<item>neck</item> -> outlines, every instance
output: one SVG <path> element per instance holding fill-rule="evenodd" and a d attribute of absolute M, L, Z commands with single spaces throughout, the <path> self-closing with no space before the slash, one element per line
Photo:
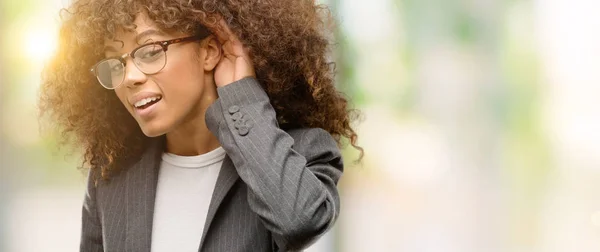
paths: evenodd
<path fill-rule="evenodd" d="M 191 113 L 191 117 L 180 124 L 177 128 L 166 134 L 166 150 L 167 152 L 182 156 L 193 156 L 207 153 L 221 146 L 216 137 L 208 128 L 205 122 L 205 113 L 208 106 L 214 102 L 216 98 L 216 90 L 213 90 L 214 96 L 208 96 L 202 100 L 196 110 Z"/>
<path fill-rule="evenodd" d="M 204 122 L 204 116 L 186 124 L 181 126 L 177 129 L 166 134 L 166 148 L 167 152 L 182 156 L 191 156 L 200 155 L 212 151 L 220 146 L 218 140 L 206 126 Z"/>
<path fill-rule="evenodd" d="M 203 97 L 195 109 L 191 112 L 189 117 L 175 129 L 166 134 L 166 150 L 167 152 L 182 156 L 193 156 L 207 153 L 221 146 L 218 140 L 207 127 L 205 121 L 205 114 L 208 107 L 213 103 L 214 103 L 218 96 L 212 75 L 206 75 L 205 84 L 206 89 L 204 93 Z"/>

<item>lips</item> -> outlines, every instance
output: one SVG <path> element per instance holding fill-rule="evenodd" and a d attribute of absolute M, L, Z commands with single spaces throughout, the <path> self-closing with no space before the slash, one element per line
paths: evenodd
<path fill-rule="evenodd" d="M 153 119 L 156 115 L 156 109 L 160 104 L 163 99 L 163 95 L 157 92 L 147 91 L 143 91 L 134 94 L 128 98 L 128 101 L 133 110 L 134 115 L 140 120 L 148 121 Z"/>
<path fill-rule="evenodd" d="M 131 95 L 128 99 L 129 104 L 133 107 L 136 108 L 146 105 L 150 103 L 158 101 L 162 99 L 162 95 L 160 93 L 156 92 L 146 91 L 141 91 L 143 92 L 138 92 L 133 95 Z"/>
<path fill-rule="evenodd" d="M 154 104 L 162 99 L 162 97 L 160 96 L 153 96 L 155 97 L 150 97 L 142 99 L 138 101 L 133 104 L 136 109 L 143 109 L 148 107 Z"/>

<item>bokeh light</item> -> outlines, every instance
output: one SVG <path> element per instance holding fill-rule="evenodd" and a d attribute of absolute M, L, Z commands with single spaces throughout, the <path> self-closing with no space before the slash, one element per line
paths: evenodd
<path fill-rule="evenodd" d="M 24 51 L 29 58 L 37 62 L 46 62 L 53 54 L 56 49 L 57 43 L 57 33 L 53 26 L 48 27 L 29 27 L 25 32 L 23 40 L 25 46 Z"/>

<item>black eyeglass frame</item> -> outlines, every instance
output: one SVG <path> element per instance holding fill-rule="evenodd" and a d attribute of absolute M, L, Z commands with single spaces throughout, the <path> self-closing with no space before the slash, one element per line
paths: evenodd
<path fill-rule="evenodd" d="M 95 64 L 90 68 L 90 72 L 96 77 L 98 81 L 104 88 L 109 89 L 114 89 L 123 84 L 123 80 L 117 85 L 111 88 L 105 86 L 100 80 L 96 68 L 102 63 L 108 60 L 115 59 L 119 60 L 125 68 L 127 65 L 126 58 L 130 57 L 135 60 L 135 53 L 140 49 L 147 46 L 152 45 L 159 45 L 162 49 L 165 54 L 165 62 L 162 67 L 158 70 L 154 72 L 146 72 L 141 69 L 134 62 L 134 64 L 139 70 L 145 74 L 155 74 L 159 72 L 163 69 L 167 62 L 166 55 L 167 50 L 170 45 L 178 43 L 189 42 L 200 40 L 206 38 L 206 36 L 198 35 L 186 37 L 162 41 L 158 41 L 145 44 L 139 46 L 134 49 L 129 53 L 124 54 L 120 56 L 116 56 L 103 59 Z"/>

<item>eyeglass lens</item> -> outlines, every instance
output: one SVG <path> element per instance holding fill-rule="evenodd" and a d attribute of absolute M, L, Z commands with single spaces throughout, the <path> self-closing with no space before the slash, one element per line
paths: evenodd
<path fill-rule="evenodd" d="M 166 54 L 163 48 L 157 44 L 151 44 L 139 48 L 134 52 L 133 61 L 137 68 L 145 74 L 154 74 L 162 70 L 166 63 Z M 107 59 L 102 61 L 97 65 L 95 70 L 96 72 L 97 78 L 104 87 L 111 89 L 117 87 L 123 82 L 125 75 L 125 66 L 121 60 L 112 58 L 114 59 Z"/>

